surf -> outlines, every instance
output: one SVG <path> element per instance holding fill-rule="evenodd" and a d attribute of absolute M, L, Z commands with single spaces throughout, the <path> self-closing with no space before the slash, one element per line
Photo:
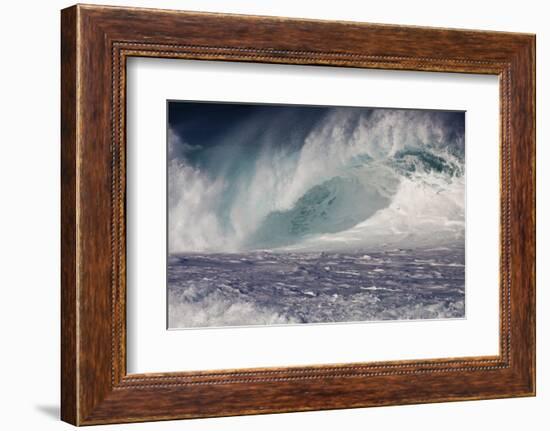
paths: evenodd
<path fill-rule="evenodd" d="M 464 241 L 464 124 L 449 124 L 450 120 L 441 112 L 408 110 L 333 108 L 304 126 L 298 118 L 263 118 L 251 121 L 249 127 L 221 138 L 219 146 L 205 150 L 191 146 L 173 131 L 168 131 L 168 224 L 170 252 L 233 252 L 267 249 L 293 250 L 358 249 L 388 247 L 398 244 L 426 247 Z"/>

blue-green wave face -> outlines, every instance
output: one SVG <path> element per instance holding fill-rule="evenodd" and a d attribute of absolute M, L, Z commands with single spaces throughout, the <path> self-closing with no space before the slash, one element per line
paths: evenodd
<path fill-rule="evenodd" d="M 275 247 L 293 244 L 305 237 L 316 234 L 333 233 L 345 230 L 368 218 L 378 210 L 387 206 L 389 202 L 388 198 L 362 184 L 356 176 L 337 176 L 316 185 L 305 192 L 294 204 L 290 209 L 270 212 L 261 222 L 256 231 L 251 235 L 247 245 L 251 247 Z"/>
<path fill-rule="evenodd" d="M 170 252 L 209 251 L 229 251 L 289 247 L 319 247 L 358 248 L 391 242 L 391 235 L 422 241 L 437 237 L 438 225 L 446 238 L 463 238 L 464 224 L 464 112 L 455 112 L 359 108 L 335 108 L 171 102 L 169 106 L 168 197 L 169 248 Z"/>

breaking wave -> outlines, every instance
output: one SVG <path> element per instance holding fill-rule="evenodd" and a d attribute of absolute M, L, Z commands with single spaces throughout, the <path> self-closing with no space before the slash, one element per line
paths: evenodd
<path fill-rule="evenodd" d="M 349 249 L 373 248 L 392 245 L 425 246 L 464 240 L 464 123 L 456 125 L 456 117 L 443 112 L 414 110 L 333 108 L 304 130 L 299 118 L 259 118 L 249 127 L 226 136 L 222 145 L 206 151 L 185 142 L 173 131 L 169 130 L 168 200 L 169 204 L 169 249 L 170 253 L 215 251 L 222 252 L 278 248 L 300 250 Z"/>

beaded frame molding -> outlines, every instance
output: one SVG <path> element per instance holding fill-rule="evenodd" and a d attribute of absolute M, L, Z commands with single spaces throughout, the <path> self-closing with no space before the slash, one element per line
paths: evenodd
<path fill-rule="evenodd" d="M 535 395 L 535 35 L 383 25 L 84 5 L 78 5 L 62 10 L 61 43 L 62 92 L 61 97 L 62 232 L 61 419 L 75 425 L 82 425 L 406 404 Z M 126 246 L 125 242 L 126 156 L 126 59 L 131 56 L 306 65 L 324 65 L 360 68 L 471 73 L 499 75 L 500 85 L 500 221 L 500 262 L 500 347 L 498 356 L 359 363 L 216 371 L 127 374 L 126 369 Z"/>

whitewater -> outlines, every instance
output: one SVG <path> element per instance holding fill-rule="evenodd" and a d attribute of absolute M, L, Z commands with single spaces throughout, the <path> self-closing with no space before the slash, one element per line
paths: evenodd
<path fill-rule="evenodd" d="M 286 109 L 263 111 L 217 139 L 214 145 L 205 146 L 186 140 L 185 133 L 168 128 L 168 319 L 170 328 L 348 322 L 382 320 L 452 318 L 464 317 L 465 160 L 464 113 L 393 109 L 327 108 L 305 119 Z"/>

